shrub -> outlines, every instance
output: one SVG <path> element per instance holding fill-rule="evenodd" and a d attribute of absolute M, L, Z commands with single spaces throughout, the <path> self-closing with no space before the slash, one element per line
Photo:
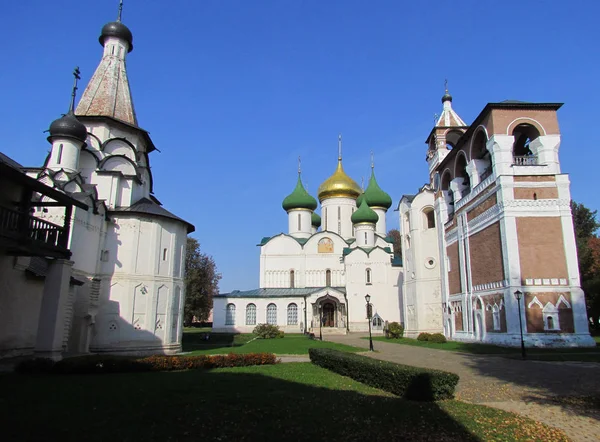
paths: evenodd
<path fill-rule="evenodd" d="M 424 333 L 420 333 L 417 338 L 418 341 L 429 341 L 431 334 L 426 332 L 422 332 Z"/>
<path fill-rule="evenodd" d="M 430 342 L 437 343 L 446 343 L 447 341 L 446 337 L 441 333 L 433 333 L 435 334 L 431 334 L 428 341 Z"/>
<path fill-rule="evenodd" d="M 397 322 L 393 322 L 389 323 L 386 337 L 394 339 L 398 339 L 403 337 L 404 330 L 404 326 L 401 324 Z"/>
<path fill-rule="evenodd" d="M 363 356 L 331 349 L 311 348 L 309 354 L 311 361 L 317 365 L 371 386 L 381 389 L 410 400 L 430 401 L 446 399 L 451 399 L 459 379 L 458 374 L 397 364 L 390 362 L 378 360 Z"/>
<path fill-rule="evenodd" d="M 259 338 L 266 339 L 281 338 L 283 337 L 283 333 L 277 325 L 265 324 L 258 324 L 252 332 Z"/>
<path fill-rule="evenodd" d="M 205 369 L 259 365 L 268 365 L 280 363 L 273 353 L 251 353 L 249 354 L 233 354 L 217 356 L 200 355 L 196 356 L 172 356 L 156 355 L 142 358 L 128 356 L 94 355 L 67 358 L 55 363 L 49 360 L 53 365 L 37 362 L 32 364 L 33 360 L 25 361 L 16 368 L 19 373 L 37 373 L 41 372 L 59 374 L 93 374 L 135 372 Z M 42 372 L 39 367 L 44 368 Z"/>

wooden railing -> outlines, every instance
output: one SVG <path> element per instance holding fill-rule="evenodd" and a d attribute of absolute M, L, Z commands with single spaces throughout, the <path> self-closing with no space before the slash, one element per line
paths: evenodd
<path fill-rule="evenodd" d="M 68 245 L 68 232 L 66 228 L 49 222 L 22 212 L 0 205 L 0 235 L 18 240 L 30 240 L 35 243 L 42 244 L 55 248 L 66 250 Z"/>

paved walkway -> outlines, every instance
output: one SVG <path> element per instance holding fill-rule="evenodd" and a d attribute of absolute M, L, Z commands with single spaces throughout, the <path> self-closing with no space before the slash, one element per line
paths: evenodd
<path fill-rule="evenodd" d="M 524 361 L 489 355 L 475 355 L 374 341 L 375 353 L 366 352 L 366 355 L 379 359 L 416 366 L 449 371 L 461 375 L 457 390 L 457 399 L 473 403 L 479 403 L 521 414 L 533 419 L 564 430 L 573 441 L 580 442 L 600 441 L 600 415 L 597 404 L 590 406 L 589 397 L 593 395 L 600 398 L 600 363 Z M 335 335 L 326 336 L 326 340 L 368 349 L 369 344 L 368 340 L 361 339 L 365 334 Z"/>

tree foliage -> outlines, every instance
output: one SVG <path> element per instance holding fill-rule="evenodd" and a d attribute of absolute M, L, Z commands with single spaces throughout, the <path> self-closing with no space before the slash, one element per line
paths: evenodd
<path fill-rule="evenodd" d="M 185 264 L 185 274 L 186 294 L 184 310 L 184 317 L 185 323 L 190 324 L 195 316 L 197 321 L 206 321 L 208 318 L 213 305 L 213 296 L 218 294 L 218 284 L 221 276 L 217 271 L 216 265 L 212 257 L 201 252 L 199 243 L 195 238 L 188 237 Z"/>
<path fill-rule="evenodd" d="M 588 312 L 588 316 L 592 319 L 594 326 L 598 327 L 598 322 L 600 318 L 600 239 L 597 234 L 600 224 L 596 219 L 597 211 L 593 211 L 583 205 L 572 201 L 571 206 L 578 253 L 580 275 L 582 288 L 585 294 Z"/>
<path fill-rule="evenodd" d="M 388 233 L 387 236 L 393 239 L 393 248 L 394 256 L 397 257 L 402 257 L 401 241 L 401 236 L 399 230 L 395 229 L 391 229 Z"/>

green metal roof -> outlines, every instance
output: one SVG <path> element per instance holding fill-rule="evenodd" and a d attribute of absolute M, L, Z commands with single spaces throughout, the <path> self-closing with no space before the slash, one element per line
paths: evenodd
<path fill-rule="evenodd" d="M 315 212 L 314 211 L 311 215 L 311 222 L 312 226 L 317 227 L 317 228 L 321 226 L 321 217 Z"/>
<path fill-rule="evenodd" d="M 388 209 L 392 206 L 392 199 L 389 194 L 388 194 L 381 189 L 376 180 L 374 172 L 374 169 L 372 169 L 371 179 L 370 177 L 369 183 L 364 193 L 364 198 L 367 202 L 370 207 L 382 207 Z"/>
<path fill-rule="evenodd" d="M 368 257 L 372 251 L 376 249 L 380 249 L 389 254 L 393 253 L 391 249 L 388 247 L 383 248 L 379 246 L 374 246 L 376 247 L 364 247 L 344 248 L 343 252 L 343 256 L 346 256 L 353 252 L 357 250 L 361 250 L 367 253 Z"/>
<path fill-rule="evenodd" d="M 310 195 L 303 186 L 300 173 L 299 172 L 297 184 L 295 188 L 291 194 L 286 197 L 283 201 L 282 206 L 284 210 L 289 211 L 293 209 L 306 209 L 314 211 L 317 208 L 318 204 L 315 198 Z"/>
<path fill-rule="evenodd" d="M 345 287 L 308 287 L 304 288 L 262 288 L 244 291 L 235 290 L 229 293 L 220 293 L 215 297 L 254 298 L 265 298 L 288 297 L 293 297 L 308 296 L 324 289 L 332 289 L 342 293 L 346 293 Z"/>
<path fill-rule="evenodd" d="M 358 210 L 353 213 L 351 217 L 352 224 L 365 223 L 371 223 L 375 224 L 379 221 L 379 216 L 371 209 L 367 203 L 366 197 L 364 198 Z"/>

